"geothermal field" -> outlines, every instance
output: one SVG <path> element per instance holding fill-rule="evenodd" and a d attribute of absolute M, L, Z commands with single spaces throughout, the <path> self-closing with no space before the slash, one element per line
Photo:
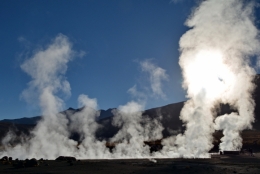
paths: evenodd
<path fill-rule="evenodd" d="M 229 0 L 202 0 L 186 20 L 185 24 L 189 29 L 182 36 L 179 41 L 179 63 L 183 78 L 182 86 L 186 93 L 187 101 L 145 110 L 147 98 L 134 86 L 127 91 L 134 97 L 130 101 L 115 108 L 106 111 L 98 109 L 98 99 L 82 94 L 78 96 L 78 109 L 71 108 L 64 110 L 64 102 L 60 95 L 71 96 L 70 82 L 65 78 L 69 62 L 82 54 L 74 50 L 72 42 L 68 36 L 59 33 L 44 50 L 38 50 L 21 64 L 21 69 L 31 78 L 26 89 L 22 92 L 21 97 L 27 100 L 34 98 L 38 102 L 42 112 L 42 116 L 36 118 L 32 124 L 1 120 L 0 126 L 4 128 L 1 134 L 0 159 L 0 173 L 134 173 L 260 173 L 260 148 L 259 144 L 260 130 L 258 126 L 259 112 L 257 106 L 260 107 L 260 85 L 257 73 L 258 67 L 252 64 L 252 58 L 258 59 L 260 55 L 260 46 L 259 31 L 256 25 L 255 9 L 260 5 L 255 1 Z M 152 91 L 151 95 L 165 97 L 162 87 L 162 82 L 168 80 L 169 76 L 164 69 L 160 67 L 150 60 L 138 61 L 142 70 L 148 74 Z"/>

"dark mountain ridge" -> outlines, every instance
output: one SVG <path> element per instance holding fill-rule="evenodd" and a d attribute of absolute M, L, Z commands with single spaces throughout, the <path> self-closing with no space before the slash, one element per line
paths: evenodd
<path fill-rule="evenodd" d="M 41 118 L 43 116 L 37 116 L 33 117 L 26 117 L 14 119 L 6 119 L 0 120 L 0 122 L 5 123 L 21 124 L 29 125 L 33 125 L 37 124 L 37 123 Z"/>
<path fill-rule="evenodd" d="M 175 103 L 160 107 L 148 109 L 143 112 L 143 117 L 157 118 L 157 119 L 161 116 L 160 120 L 164 128 L 163 132 L 163 136 L 166 137 L 170 135 L 175 134 L 185 129 L 182 122 L 179 118 L 180 113 L 183 106 L 185 102 L 178 102 L 180 103 Z M 100 115 L 97 120 L 98 123 L 102 125 L 100 129 L 96 132 L 96 136 L 101 139 L 107 139 L 111 137 L 116 134 L 119 129 L 112 125 L 113 109 L 106 110 L 100 110 Z M 28 130 L 33 128 L 41 118 L 41 116 L 38 116 L 29 118 L 9 119 L 5 119 L 0 121 L 0 128 L 1 134 L 8 131 L 9 127 L 16 127 L 17 130 L 28 132 Z M 254 99 L 256 104 L 255 109 L 255 121 L 253 124 L 253 130 L 260 130 L 260 75 L 257 75 L 255 79 L 256 88 L 253 94 Z M 230 106 L 226 104 L 222 104 L 217 114 L 220 115 L 234 111 Z M 82 108 L 76 109 L 72 108 L 68 108 L 67 110 L 60 112 L 66 116 L 71 115 L 82 110 Z M 28 127 L 28 129 L 25 128 Z"/>
<path fill-rule="evenodd" d="M 36 116 L 32 117 L 26 117 L 14 119 L 6 119 L 0 120 L 0 123 L 7 123 L 18 124 L 31 125 L 35 125 L 41 120 L 42 116 Z M 99 110 L 100 114 L 100 117 L 99 115 L 98 120 L 113 116 L 112 111 L 114 108 L 113 109 L 103 110 Z M 68 109 L 61 112 L 59 113 L 66 115 L 66 116 L 73 115 L 73 114 L 82 110 L 82 108 L 76 109 L 70 107 Z"/>

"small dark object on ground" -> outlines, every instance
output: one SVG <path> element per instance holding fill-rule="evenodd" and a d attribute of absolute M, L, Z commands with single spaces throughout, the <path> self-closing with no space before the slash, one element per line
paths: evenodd
<path fill-rule="evenodd" d="M 39 165 L 38 161 L 34 158 L 31 159 L 26 161 L 25 166 L 28 167 L 35 167 Z"/>
<path fill-rule="evenodd" d="M 5 157 L 2 157 L 0 161 L 8 161 L 8 157 L 7 156 L 3 156 Z"/>
<path fill-rule="evenodd" d="M 17 162 L 16 160 L 14 164 L 13 162 L 13 166 L 17 168 L 30 167 L 34 167 L 39 166 L 39 162 L 34 158 L 30 159 L 31 160 L 27 159 L 24 161 L 20 160 L 22 161 L 17 160 Z"/>
<path fill-rule="evenodd" d="M 226 155 L 239 155 L 240 153 L 240 151 L 223 151 L 223 154 Z"/>
<path fill-rule="evenodd" d="M 65 156 L 60 156 L 54 160 L 58 161 L 77 161 L 75 157 Z"/>

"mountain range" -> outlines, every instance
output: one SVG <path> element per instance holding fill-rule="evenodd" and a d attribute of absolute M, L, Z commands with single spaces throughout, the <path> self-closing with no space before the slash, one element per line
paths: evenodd
<path fill-rule="evenodd" d="M 179 117 L 181 110 L 184 105 L 185 101 L 182 102 L 169 104 L 169 105 L 159 107 L 146 110 L 143 112 L 143 116 L 147 116 L 153 118 L 157 118 L 161 116 L 160 120 L 164 128 L 163 133 L 164 137 L 181 132 L 185 129 L 182 122 Z M 8 119 L 0 120 L 0 138 L 6 134 L 9 129 L 15 130 L 18 134 L 23 133 L 28 134 L 30 130 L 34 127 L 41 118 L 41 116 L 34 116 L 36 117 L 12 119 Z M 103 139 L 107 139 L 111 137 L 116 134 L 119 129 L 112 125 L 113 112 L 112 114 L 112 110 L 116 108 L 112 108 L 107 110 L 100 110 L 100 115 L 96 121 L 103 126 L 96 132 L 96 137 Z M 257 75 L 255 79 L 256 88 L 253 94 L 254 99 L 256 104 L 255 109 L 255 121 L 253 124 L 253 129 L 260 130 L 260 75 Z M 229 105 L 222 104 L 219 111 L 218 110 L 218 115 L 221 115 L 225 113 L 229 113 L 233 111 Z M 83 108 L 76 109 L 72 108 L 68 108 L 67 110 L 60 112 L 65 115 L 73 114 L 80 111 Z"/>

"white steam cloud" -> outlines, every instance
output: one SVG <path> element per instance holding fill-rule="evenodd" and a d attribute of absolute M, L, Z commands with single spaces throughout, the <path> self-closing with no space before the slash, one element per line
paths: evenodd
<path fill-rule="evenodd" d="M 163 128 L 160 119 L 154 119 L 142 115 L 146 101 L 145 93 L 139 92 L 135 86 L 128 91 L 136 97 L 136 101 L 130 101 L 113 111 L 114 115 L 112 124 L 120 128 L 118 132 L 107 142 L 116 145 L 113 149 L 108 149 L 104 140 L 97 139 L 95 133 L 102 126 L 96 122 L 99 116 L 97 99 L 92 99 L 82 93 L 78 98 L 79 109 L 75 113 L 69 109 L 64 113 L 59 113 L 63 108 L 64 104 L 61 95 L 70 96 L 70 85 L 65 76 L 68 62 L 76 56 L 81 57 L 85 52 L 78 53 L 72 50 L 72 45 L 66 36 L 59 34 L 46 48 L 36 52 L 32 57 L 24 62 L 21 67 L 32 79 L 28 85 L 28 89 L 23 91 L 22 97 L 28 101 L 38 101 L 43 113 L 43 118 L 32 131 L 30 136 L 22 136 L 20 144 L 11 145 L 16 136 L 11 131 L 2 141 L 4 149 L 0 154 L 22 159 L 35 157 L 53 159 L 61 155 L 66 156 L 74 156 L 78 158 L 137 158 L 170 157 L 201 158 L 210 157 L 208 152 L 212 148 L 213 134 L 215 130 L 223 130 L 224 136 L 220 145 L 220 150 L 239 150 L 242 145 L 241 131 L 252 127 L 254 119 L 254 108 L 255 104 L 252 98 L 252 93 L 255 87 L 252 81 L 256 71 L 250 67 L 250 57 L 259 55 L 259 32 L 254 23 L 254 1 L 230 0 L 207 0 L 201 2 L 186 22 L 187 26 L 191 28 L 180 38 L 180 57 L 179 61 L 184 79 L 183 86 L 187 91 L 188 100 L 181 111 L 180 117 L 186 128 L 185 133 L 162 140 L 163 149 L 151 153 L 149 146 L 143 142 L 163 139 L 162 132 Z M 148 73 L 153 96 L 165 98 L 162 88 L 162 82 L 169 79 L 165 70 L 155 65 L 149 59 L 140 63 L 143 71 Z M 228 114 L 217 116 L 216 110 L 221 104 L 228 104 L 238 111 Z M 79 135 L 78 141 L 71 138 L 75 133 Z"/>
<path fill-rule="evenodd" d="M 22 70 L 32 77 L 32 81 L 28 85 L 28 89 L 23 91 L 22 96 L 28 101 L 38 101 L 43 113 L 43 117 L 31 133 L 29 137 L 24 136 L 20 144 L 13 146 L 10 142 L 15 139 L 15 134 L 10 131 L 2 141 L 5 151 L 1 152 L 0 154 L 22 159 L 35 157 L 53 159 L 61 155 L 68 156 L 74 156 L 78 158 L 133 158 L 150 157 L 150 146 L 144 145 L 144 141 L 162 139 L 162 133 L 163 128 L 158 120 L 153 120 L 147 117 L 141 115 L 145 105 L 145 101 L 139 102 L 132 101 L 123 106 L 119 106 L 114 112 L 113 125 L 120 127 L 119 131 L 110 141 L 117 144 L 111 153 L 106 146 L 106 141 L 96 139 L 96 131 L 102 126 L 97 123 L 97 119 L 99 115 L 97 100 L 89 98 L 87 95 L 81 94 L 78 98 L 78 105 L 80 109 L 74 113 L 68 109 L 65 113 L 58 113 L 63 109 L 64 103 L 62 99 L 57 96 L 63 94 L 70 96 L 70 85 L 65 76 L 67 68 L 67 64 L 73 57 L 82 55 L 82 51 L 78 53 L 72 50 L 72 45 L 66 36 L 59 34 L 47 48 L 39 51 L 21 65 Z M 159 83 L 156 88 L 160 91 L 161 83 L 160 77 L 166 76 L 165 71 L 147 62 L 146 68 L 151 74 L 151 79 L 156 78 L 150 82 L 152 87 L 157 83 Z M 79 140 L 77 141 L 71 138 L 75 133 L 79 135 Z M 152 72 L 150 68 L 155 68 L 156 72 Z"/>
<path fill-rule="evenodd" d="M 254 23 L 253 13 L 255 3 L 241 0 L 208 0 L 202 2 L 186 22 L 186 25 L 191 29 L 183 35 L 180 41 L 180 48 L 181 54 L 179 63 L 183 72 L 184 81 L 183 86 L 187 91 L 189 99 L 182 110 L 180 118 L 185 122 L 186 130 L 184 134 L 177 137 L 177 143 L 180 151 L 183 156 L 188 156 L 201 157 L 206 156 L 212 145 L 212 134 L 215 130 L 223 130 L 224 136 L 220 145 L 220 150 L 236 150 L 240 149 L 242 144 L 240 134 L 241 131 L 247 128 L 251 128 L 251 124 L 254 120 L 254 102 L 252 98 L 252 93 L 254 89 L 254 84 L 252 83 L 255 73 L 254 69 L 250 67 L 250 56 L 259 56 L 259 33 Z M 216 118 L 215 123 L 213 122 L 215 115 L 212 109 L 221 103 L 228 104 L 234 108 L 237 109 L 238 113 L 227 114 Z"/>
<path fill-rule="evenodd" d="M 66 96 L 70 95 L 70 85 L 64 76 L 67 69 L 67 64 L 73 57 L 74 53 L 72 50 L 72 46 L 66 36 L 59 34 L 46 49 L 37 52 L 29 59 L 24 62 L 21 66 L 22 70 L 32 77 L 32 81 L 29 82 L 28 89 L 23 91 L 22 95 L 27 101 L 32 99 L 32 96 L 38 96 L 37 102 L 38 100 L 44 116 L 33 131 L 31 137 L 27 137 L 27 141 L 14 147 L 14 148 L 7 147 L 7 154 L 21 158 L 37 156 L 41 156 L 45 158 L 53 158 L 58 154 L 63 153 L 67 154 L 72 149 L 68 148 L 76 143 L 68 139 L 69 134 L 67 125 L 69 121 L 61 114 L 57 114 L 62 108 L 64 104 L 62 99 L 55 94 L 62 91 Z M 59 148 L 60 144 L 63 144 L 66 148 Z"/>
<path fill-rule="evenodd" d="M 160 97 L 165 98 L 165 95 L 163 91 L 162 90 L 162 81 L 167 80 L 168 80 L 168 76 L 165 70 L 157 66 L 150 61 L 148 60 L 144 60 L 146 61 L 140 62 L 140 66 L 141 65 L 143 71 L 149 73 L 149 78 L 153 94 Z"/>
<path fill-rule="evenodd" d="M 162 138 L 162 132 L 163 128 L 161 124 L 158 120 L 142 116 L 142 110 L 144 110 L 144 106 L 136 102 L 132 101 L 125 105 L 119 106 L 118 110 L 114 110 L 113 125 L 120 127 L 120 129 L 116 135 L 110 140 L 117 144 L 113 150 L 113 156 L 117 158 L 148 158 L 153 154 L 150 154 L 150 147 L 144 144 L 145 141 L 151 141 L 158 140 Z"/>
<path fill-rule="evenodd" d="M 120 128 L 118 132 L 110 141 L 118 143 L 112 153 L 118 158 L 149 158 L 151 154 L 150 153 L 150 147 L 144 144 L 145 141 L 152 141 L 162 139 L 162 130 L 164 129 L 158 119 L 152 119 L 148 117 L 142 116 L 143 112 L 147 98 L 145 93 L 138 91 L 136 85 L 135 85 L 127 91 L 135 97 L 136 97 L 136 101 L 129 102 L 125 105 L 119 106 L 118 109 L 113 112 L 114 116 L 112 124 Z M 149 74 L 150 84 L 152 90 L 154 95 L 164 97 L 164 93 L 162 91 L 162 81 L 168 79 L 168 75 L 167 75 L 165 70 L 155 65 L 148 60 L 139 63 L 141 64 L 142 70 Z"/>
<path fill-rule="evenodd" d="M 21 66 L 22 70 L 28 74 L 33 79 L 28 83 L 29 88 L 23 91 L 22 96 L 25 100 L 30 101 L 32 96 L 39 96 L 39 103 L 43 111 L 47 111 L 51 113 L 56 113 L 62 108 L 63 104 L 62 100 L 56 96 L 54 98 L 50 98 L 49 95 L 53 96 L 55 94 L 59 91 L 63 91 L 65 95 L 70 96 L 70 85 L 64 76 L 67 69 L 67 64 L 72 58 L 74 54 L 71 48 L 71 44 L 69 42 L 67 37 L 60 34 L 53 41 L 53 43 L 48 46 L 45 50 L 41 50 L 37 52 L 29 59 L 24 62 Z M 48 115 L 50 113 L 45 113 Z"/>

